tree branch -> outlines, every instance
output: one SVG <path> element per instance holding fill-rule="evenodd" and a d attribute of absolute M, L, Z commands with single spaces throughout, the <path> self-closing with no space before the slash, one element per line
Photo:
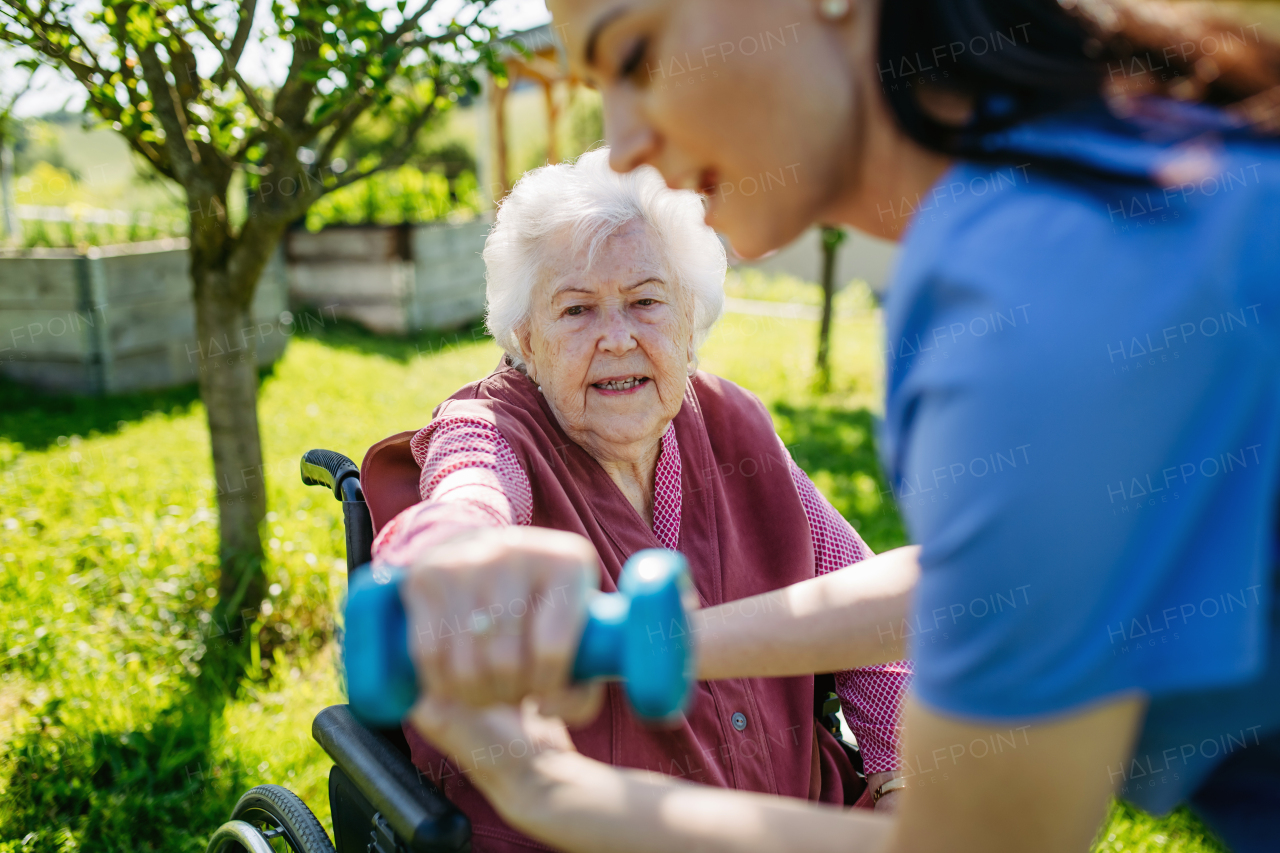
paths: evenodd
<path fill-rule="evenodd" d="M 142 105 L 146 99 L 137 90 L 138 75 L 128 54 L 130 44 L 127 34 L 126 17 L 129 5 L 122 3 L 115 6 L 116 23 L 108 28 L 117 46 L 115 54 L 119 69 L 130 103 L 140 120 L 145 112 Z M 164 148 L 157 149 L 140 137 L 140 127 L 131 123 L 128 131 L 123 133 L 131 146 L 146 158 L 156 169 L 170 178 L 175 178 Z M 122 111 L 112 119 L 118 121 L 124 117 Z M 100 104 L 97 111 L 104 113 Z"/>
<path fill-rule="evenodd" d="M 139 52 L 140 62 L 153 106 L 153 112 L 159 120 L 166 135 L 165 148 L 173 167 L 174 174 L 189 194 L 196 194 L 196 188 L 202 181 L 198 166 L 200 157 L 197 149 L 187 135 L 187 127 L 185 119 L 185 105 L 178 102 L 176 93 L 165 77 L 165 69 L 157 53 L 155 43 L 148 43 Z"/>
<path fill-rule="evenodd" d="M 240 7 L 238 25 L 227 54 L 229 64 L 223 67 L 235 72 L 251 31 L 256 11 L 256 0 L 242 0 Z"/>
<path fill-rule="evenodd" d="M 274 118 L 252 89 L 235 68 L 239 54 L 223 48 L 215 30 L 211 24 L 203 19 L 191 0 L 185 0 L 185 6 L 194 24 L 219 53 L 223 61 L 222 66 L 215 75 L 215 79 L 230 77 L 243 94 L 251 110 L 262 123 L 269 126 L 275 126 Z M 251 6 L 256 0 L 244 0 Z M 237 39 L 241 35 L 237 31 Z"/>
<path fill-rule="evenodd" d="M 413 149 L 417 134 L 436 113 L 434 98 L 405 127 L 405 136 L 401 143 L 389 152 L 382 155 L 375 166 L 366 170 L 349 175 L 337 181 L 334 186 L 326 188 L 326 193 L 338 190 L 377 173 L 402 166 L 407 160 Z M 438 90 L 438 79 L 432 78 L 433 92 Z M 318 163 L 326 162 L 317 158 Z"/>
<path fill-rule="evenodd" d="M 212 182 L 215 187 L 223 185 L 229 179 L 233 165 L 224 152 L 210 141 L 194 138 L 190 132 L 191 116 L 206 123 L 210 120 L 192 108 L 199 103 L 205 111 L 210 109 L 204 101 L 204 88 L 194 53 L 189 43 L 174 23 L 169 28 L 170 44 L 166 45 L 170 55 L 170 70 L 174 81 L 169 90 L 176 96 L 177 108 L 176 112 L 181 121 L 188 146 L 196 152 L 194 159 L 202 168 L 202 176 Z M 205 192 L 216 191 L 213 186 Z"/>
<path fill-rule="evenodd" d="M 404 20 L 396 29 L 392 31 L 383 39 L 384 49 L 397 43 L 402 36 L 414 30 L 419 20 L 435 6 L 437 0 L 426 0 L 423 4 L 415 13 Z"/>
<path fill-rule="evenodd" d="M 443 33 L 435 35 L 424 35 L 418 38 L 406 41 L 401 44 L 402 48 L 407 52 L 416 48 L 423 48 L 432 44 L 448 42 L 454 41 L 459 35 L 465 35 L 465 29 L 460 27 L 450 27 Z"/>
<path fill-rule="evenodd" d="M 339 128 L 350 125 L 372 104 L 373 100 L 372 94 L 366 91 L 356 93 L 346 105 L 332 113 L 324 119 L 314 124 L 309 133 L 299 141 L 308 142 L 316 138 L 328 127 L 335 125 Z"/>
<path fill-rule="evenodd" d="M 292 40 L 293 54 L 285 81 L 277 92 L 273 104 L 272 113 L 280 119 L 282 128 L 291 135 L 302 129 L 315 91 L 315 84 L 304 79 L 307 66 L 319 56 L 320 40 L 310 33 L 295 26 Z"/>

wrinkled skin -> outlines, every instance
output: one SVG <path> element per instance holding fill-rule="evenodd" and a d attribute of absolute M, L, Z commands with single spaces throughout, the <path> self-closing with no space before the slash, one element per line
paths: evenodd
<path fill-rule="evenodd" d="M 537 383 L 565 432 L 606 468 L 630 498 L 632 489 L 627 474 L 615 475 L 616 471 L 630 471 L 636 487 L 652 493 L 652 465 L 656 460 L 661 435 L 681 408 L 692 352 L 690 305 L 666 268 L 664 258 L 646 225 L 637 219 L 607 238 L 590 264 L 585 252 L 554 252 L 559 259 L 534 289 L 531 316 L 523 339 L 528 375 Z M 641 378 L 643 383 L 628 393 L 611 392 L 598 386 L 602 379 Z M 651 506 L 641 514 L 651 516 Z"/>

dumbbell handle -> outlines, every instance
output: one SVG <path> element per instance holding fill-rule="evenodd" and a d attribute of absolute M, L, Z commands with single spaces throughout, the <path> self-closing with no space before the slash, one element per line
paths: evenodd
<path fill-rule="evenodd" d="M 693 677 L 693 657 L 685 601 L 689 588 L 687 564 L 681 554 L 653 549 L 635 554 L 627 563 L 619 580 L 619 594 L 594 593 L 587 604 L 587 617 L 572 669 L 572 680 L 625 679 L 628 698 L 639 717 L 657 722 L 679 715 L 687 702 Z M 346 611 L 344 654 L 349 701 L 356 716 L 369 725 L 395 726 L 406 715 L 418 697 L 418 678 L 410 655 L 408 622 L 400 594 L 403 575 L 397 572 L 379 583 L 367 569 L 350 586 Z"/>

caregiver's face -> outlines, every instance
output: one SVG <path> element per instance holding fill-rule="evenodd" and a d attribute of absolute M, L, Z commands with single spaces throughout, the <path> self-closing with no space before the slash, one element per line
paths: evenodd
<path fill-rule="evenodd" d="M 815 0 L 549 0 L 548 4 L 575 69 L 600 89 L 604 100 L 605 129 L 614 168 L 625 172 L 644 162 L 658 167 L 670 186 L 697 190 L 708 196 L 708 223 L 728 237 L 737 253 L 752 258 L 785 244 L 820 217 L 857 170 L 850 147 L 860 100 L 850 82 L 850 44 L 858 42 L 858 0 L 853 1 L 855 11 L 837 23 L 822 20 Z"/>
<path fill-rule="evenodd" d="M 647 226 L 639 220 L 624 225 L 601 244 L 589 265 L 586 251 L 572 252 L 567 235 L 551 246 L 552 261 L 533 293 L 531 315 L 524 344 L 528 373 L 538 385 L 568 436 L 601 461 L 624 461 L 639 457 L 657 442 L 682 405 L 692 342 L 688 307 L 680 286 L 672 280 L 663 257 Z"/>

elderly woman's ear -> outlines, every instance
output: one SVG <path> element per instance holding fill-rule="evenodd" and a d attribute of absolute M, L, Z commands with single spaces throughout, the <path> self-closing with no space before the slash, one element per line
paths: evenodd
<path fill-rule="evenodd" d="M 525 322 L 516 332 L 516 340 L 519 345 L 521 365 L 517 368 L 526 375 L 537 384 L 536 369 L 534 363 L 529 325 Z"/>

